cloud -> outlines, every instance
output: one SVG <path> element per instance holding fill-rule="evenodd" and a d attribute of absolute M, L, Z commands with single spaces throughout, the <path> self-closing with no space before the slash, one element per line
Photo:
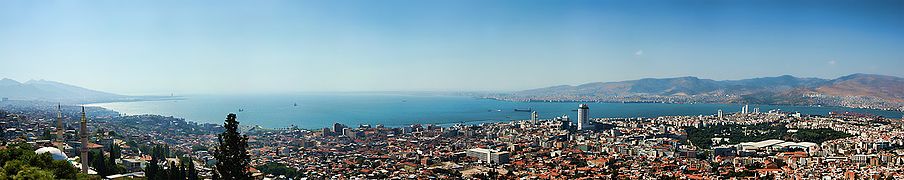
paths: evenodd
<path fill-rule="evenodd" d="M 642 56 L 644 54 L 643 50 L 639 50 L 634 53 L 636 56 Z"/>
<path fill-rule="evenodd" d="M 831 60 L 827 62 L 829 66 L 830 65 L 835 65 L 837 62 L 835 60 Z"/>

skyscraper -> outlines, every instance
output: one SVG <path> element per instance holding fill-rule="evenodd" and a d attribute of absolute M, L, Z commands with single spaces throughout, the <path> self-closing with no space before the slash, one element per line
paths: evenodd
<path fill-rule="evenodd" d="M 742 115 L 743 114 L 747 114 L 748 113 L 748 109 L 749 105 L 744 105 L 741 110 Z"/>
<path fill-rule="evenodd" d="M 722 119 L 721 118 L 723 117 L 723 113 L 722 109 L 719 109 L 718 112 L 718 118 Z"/>
<path fill-rule="evenodd" d="M 533 111 L 531 114 L 531 120 L 534 120 L 535 121 L 539 119 L 539 115 L 538 115 L 537 111 Z"/>
<path fill-rule="evenodd" d="M 578 110 L 578 117 L 577 122 L 578 120 L 577 129 L 580 130 L 584 130 L 589 127 L 589 108 L 587 104 L 580 104 Z"/>
<path fill-rule="evenodd" d="M 80 125 L 80 129 L 79 134 L 81 143 L 80 152 L 81 168 L 82 173 L 88 173 L 88 142 L 87 135 L 88 137 L 87 128 L 87 120 L 86 116 L 85 109 L 83 106 L 82 108 Z"/>

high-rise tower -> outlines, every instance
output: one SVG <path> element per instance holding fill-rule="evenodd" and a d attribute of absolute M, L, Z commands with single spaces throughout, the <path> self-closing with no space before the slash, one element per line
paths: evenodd
<path fill-rule="evenodd" d="M 82 108 L 80 126 L 79 137 L 80 135 L 81 146 L 79 152 L 80 150 L 81 169 L 82 173 L 88 173 L 88 141 L 87 124 L 87 120 L 86 116 L 85 109 L 83 106 Z"/>
<path fill-rule="evenodd" d="M 539 113 L 538 115 L 537 111 L 533 111 L 531 114 L 531 120 L 534 120 L 535 121 L 539 119 Z"/>
<path fill-rule="evenodd" d="M 578 110 L 578 117 L 577 122 L 578 120 L 577 129 L 579 130 L 583 130 L 587 128 L 589 128 L 589 108 L 587 104 L 580 104 Z"/>

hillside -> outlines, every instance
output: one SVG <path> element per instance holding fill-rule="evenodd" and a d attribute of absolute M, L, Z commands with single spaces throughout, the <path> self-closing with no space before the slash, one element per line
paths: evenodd
<path fill-rule="evenodd" d="M 575 86 L 563 85 L 514 92 L 506 95 L 492 98 L 506 100 L 574 101 L 651 102 L 692 103 L 746 103 L 769 104 L 826 105 L 831 105 L 874 108 L 881 106 L 887 106 L 893 109 L 899 109 L 904 101 L 904 78 L 883 75 L 861 74 L 854 74 L 834 79 L 802 78 L 788 75 L 737 80 L 721 80 L 702 79 L 695 77 L 657 78 L 648 78 L 636 80 L 613 82 L 595 82 Z"/>
<path fill-rule="evenodd" d="M 842 96 L 872 96 L 895 102 L 904 102 L 904 78 L 880 75 L 858 74 L 852 74 L 854 75 L 845 76 L 831 81 L 815 89 L 815 91 L 829 95 Z"/>
<path fill-rule="evenodd" d="M 5 79 L 0 80 L 0 97 L 12 100 L 36 100 L 55 101 L 78 102 L 108 101 L 129 97 L 127 96 L 93 90 L 72 85 L 52 81 L 40 80 L 31 80 L 23 83 L 10 79 L 3 78 Z"/>

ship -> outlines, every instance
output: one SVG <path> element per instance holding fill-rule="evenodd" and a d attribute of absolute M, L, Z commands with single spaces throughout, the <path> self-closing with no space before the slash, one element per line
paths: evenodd
<path fill-rule="evenodd" d="M 519 112 L 533 112 L 533 110 L 529 108 L 530 109 L 514 109 L 514 111 Z"/>

